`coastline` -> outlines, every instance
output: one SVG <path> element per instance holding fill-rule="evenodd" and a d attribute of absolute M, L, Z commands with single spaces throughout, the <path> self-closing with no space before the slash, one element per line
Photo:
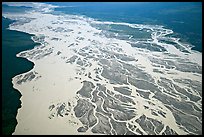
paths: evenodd
<path fill-rule="evenodd" d="M 159 43 L 156 38 L 160 37 L 155 33 L 154 42 L 165 47 L 170 55 L 178 57 L 172 58 L 167 55 L 160 52 L 150 52 L 133 47 L 123 40 L 108 38 L 99 35 L 101 31 L 94 28 L 81 18 L 73 16 L 58 16 L 47 14 L 33 13 L 32 16 L 37 19 L 18 27 L 11 26 L 12 29 L 21 31 L 36 35 L 39 39 L 43 39 L 41 45 L 30 50 L 21 52 L 16 56 L 26 58 L 35 64 L 32 70 L 22 74 L 16 75 L 12 80 L 15 89 L 18 89 L 23 95 L 21 98 L 23 108 L 18 109 L 17 121 L 19 122 L 13 134 L 94 134 L 90 131 L 93 129 L 99 133 L 97 128 L 91 127 L 85 132 L 77 132 L 77 128 L 84 126 L 83 119 L 78 119 L 77 115 L 80 115 L 80 110 L 77 109 L 78 102 L 83 100 L 94 113 L 92 117 L 97 117 L 98 121 L 96 124 L 101 126 L 99 119 L 110 119 L 120 123 L 126 120 L 117 119 L 118 115 L 120 116 L 122 112 L 116 109 L 110 108 L 105 108 L 114 114 L 110 117 L 104 112 L 105 109 L 101 107 L 101 111 L 97 106 L 97 103 L 106 104 L 109 100 L 114 99 L 119 103 L 123 102 L 122 99 L 116 99 L 116 96 L 122 95 L 125 97 L 122 93 L 119 93 L 113 88 L 118 87 L 126 86 L 132 91 L 131 95 L 135 103 L 130 105 L 136 109 L 129 115 L 137 115 L 134 119 L 127 117 L 126 125 L 133 123 L 138 126 L 136 128 L 146 134 L 148 133 L 136 121 L 144 115 L 150 119 L 156 119 L 160 121 L 165 125 L 160 134 L 170 128 L 172 133 L 187 134 L 186 131 L 181 129 L 177 123 L 172 111 L 163 103 L 165 98 L 157 98 L 161 93 L 174 101 L 189 101 L 181 98 L 178 92 L 176 97 L 164 90 L 158 90 L 154 85 L 161 87 L 166 85 L 161 85 L 160 81 L 165 81 L 164 77 L 171 81 L 173 85 L 179 83 L 174 81 L 176 79 L 191 78 L 192 81 L 201 81 L 200 69 L 197 70 L 198 75 L 194 75 L 190 70 L 186 71 L 179 68 L 179 64 L 174 64 L 176 68 L 167 68 L 170 66 L 164 64 L 160 74 L 153 71 L 154 69 L 159 67 L 154 65 L 160 63 L 152 61 L 165 60 L 175 61 L 179 63 L 186 59 L 196 64 L 201 64 L 201 60 L 197 61 L 200 57 L 199 53 L 190 52 L 189 56 L 184 54 L 179 50 L 171 45 Z M 79 92 L 87 81 L 94 85 L 95 90 L 91 89 L 90 98 L 86 98 L 87 95 Z M 144 76 L 143 83 L 147 84 L 147 89 L 138 84 L 142 78 L 137 74 L 133 73 L 136 72 Z M 140 92 L 146 91 L 152 95 L 146 99 L 142 98 Z M 164 117 L 151 115 L 158 110 Z M 192 96 L 200 97 L 198 91 L 192 91 Z M 98 85 L 104 85 L 107 90 L 103 92 Z M 91 99 L 97 99 L 97 96 L 103 100 L 95 103 Z M 127 74 L 121 75 L 117 71 L 119 68 Z M 125 128 L 136 134 L 138 134 L 136 130 Z M 44 37 L 39 31 L 38 28 L 42 28 Z M 59 111 L 60 106 L 64 106 L 63 112 Z M 152 30 L 152 28 L 144 25 L 144 28 Z M 197 101 L 198 111 L 201 106 Z M 130 110 L 130 108 L 123 107 L 122 109 Z M 98 75 L 94 72 L 99 69 Z M 60 28 L 61 24 L 66 28 Z M 200 117 L 198 112 L 196 118 Z M 53 29 L 48 27 L 53 25 Z M 187 109 L 185 113 L 190 113 Z M 147 107 L 153 109 L 146 109 L 145 106 Z M 25 16 L 29 17 L 29 13 Z M 135 76 L 131 76 L 132 72 Z"/>
<path fill-rule="evenodd" d="M 2 82 L 2 87 L 3 87 L 2 91 L 3 101 L 4 103 L 2 104 L 3 108 L 2 112 L 3 118 L 3 125 L 5 125 L 3 129 L 3 134 L 10 134 L 14 131 L 17 124 L 16 120 L 17 110 L 21 107 L 21 103 L 19 99 L 20 99 L 22 95 L 20 92 L 13 88 L 12 80 L 12 76 L 13 77 L 19 74 L 27 71 L 33 68 L 34 64 L 34 63 L 31 62 L 24 58 L 20 58 L 16 57 L 16 54 L 24 50 L 26 50 L 30 49 L 36 45 L 38 45 L 29 38 L 33 35 L 30 35 L 26 33 L 14 31 L 6 29 L 7 27 L 8 29 L 8 22 L 10 25 L 13 21 L 6 19 L 2 17 L 3 28 L 2 29 L 2 54 L 2 73 L 2 78 L 4 79 Z M 27 43 L 16 42 L 16 39 L 21 40 L 26 42 Z"/>

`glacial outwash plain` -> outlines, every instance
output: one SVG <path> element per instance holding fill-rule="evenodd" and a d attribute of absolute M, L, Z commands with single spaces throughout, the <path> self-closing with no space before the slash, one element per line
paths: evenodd
<path fill-rule="evenodd" d="M 191 49 L 192 47 L 186 43 L 182 43 L 179 39 L 173 35 L 174 31 L 163 26 L 158 25 L 138 24 L 134 24 L 123 22 L 100 21 L 86 16 L 63 14 L 53 14 L 56 6 L 50 4 L 40 3 L 30 3 L 33 9 L 25 13 L 3 13 L 2 16 L 15 21 L 14 23 L 10 24 L 9 29 L 32 34 L 32 40 L 39 44 L 32 49 L 20 52 L 16 56 L 21 58 L 25 58 L 34 63 L 34 67 L 29 71 L 18 75 L 12 78 L 13 87 L 19 91 L 22 95 L 21 99 L 21 108 L 19 108 L 16 118 L 18 122 L 13 135 L 28 134 L 70 134 L 89 135 L 93 134 L 128 135 L 184 135 L 189 134 L 198 135 L 202 134 L 202 53 Z M 116 29 L 120 27 L 129 32 L 134 32 L 136 35 L 121 35 Z M 6 3 L 11 6 L 14 3 Z M 114 31 L 107 31 L 111 29 Z"/>

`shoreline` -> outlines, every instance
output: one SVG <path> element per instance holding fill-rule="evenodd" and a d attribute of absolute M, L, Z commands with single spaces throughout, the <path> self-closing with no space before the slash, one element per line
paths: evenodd
<path fill-rule="evenodd" d="M 173 79 L 182 79 L 187 77 L 185 73 L 192 77 L 192 81 L 196 80 L 200 82 L 202 73 L 195 76 L 190 72 L 186 72 L 180 68 L 176 68 L 181 64 L 174 64 L 176 69 L 167 69 L 168 65 L 173 58 L 168 58 L 170 61 L 162 65 L 166 65 L 164 69 L 161 69 L 164 74 L 154 72 L 153 69 L 158 67 L 153 64 L 160 64 L 159 59 L 163 60 L 169 56 L 159 52 L 148 52 L 145 50 L 138 50 L 138 48 L 134 48 L 124 40 L 115 39 L 99 36 L 101 31 L 91 27 L 88 23 L 73 16 L 69 16 L 65 17 L 61 16 L 47 14 L 33 13 L 32 16 L 36 19 L 29 23 L 20 26 L 11 28 L 40 36 L 41 32 L 33 25 L 39 25 L 38 27 L 43 29 L 44 41 L 41 45 L 30 50 L 21 52 L 16 56 L 24 57 L 31 61 L 35 64 L 32 70 L 16 76 L 12 79 L 15 88 L 24 94 L 21 98 L 23 106 L 18 112 L 17 118 L 19 122 L 15 130 L 14 134 L 92 134 L 91 129 L 100 133 L 97 127 L 92 127 L 85 132 L 79 133 L 76 129 L 84 125 L 84 120 L 77 117 L 82 111 L 78 110 L 76 106 L 81 101 L 88 105 L 89 111 L 93 111 L 93 117 L 97 117 L 97 126 L 103 126 L 99 120 L 110 121 L 113 119 L 115 123 L 125 121 L 118 118 L 123 113 L 119 110 L 107 107 L 110 112 L 114 114 L 110 117 L 106 114 L 104 108 L 92 108 L 92 106 L 100 106 L 90 99 L 97 99 L 98 95 L 107 106 L 107 102 L 113 99 L 119 103 L 123 102 L 122 99 L 116 99 L 120 95 L 124 95 L 114 90 L 114 87 L 126 86 L 131 90 L 131 94 L 134 98 L 135 104 L 130 105 L 135 108 L 133 113 L 129 115 L 138 115 L 134 118 L 127 117 L 126 125 L 133 123 L 137 124 L 137 129 L 143 133 L 148 135 L 148 130 L 135 120 L 142 120 L 143 114 L 150 119 L 156 119 L 162 122 L 164 126 L 161 134 L 170 128 L 172 133 L 187 134 L 185 131 L 180 129 L 172 112 L 163 103 L 166 98 L 156 98 L 159 94 L 163 93 L 174 103 L 181 98 L 179 95 L 173 96 L 169 93 L 155 88 L 155 86 L 162 87 L 166 86 L 165 84 L 161 85 L 162 77 L 166 77 L 172 84 L 178 84 Z M 86 98 L 86 88 L 83 94 L 79 92 L 83 88 L 84 80 L 92 83 L 95 89 L 87 90 L 88 93 L 91 90 L 91 98 Z M 165 46 L 169 54 L 174 55 L 182 52 L 171 45 L 166 44 Z M 183 54 L 174 60 L 184 63 L 181 61 L 186 58 L 194 63 L 196 62 L 189 57 Z M 137 90 L 145 91 L 150 93 L 149 99 L 144 99 Z M 138 134 L 138 132 L 124 126 L 134 134 Z M 156 32 L 153 41 L 160 45 L 157 41 Z M 100 84 L 105 86 L 105 92 L 100 88 Z M 121 110 L 125 109 L 131 112 L 129 107 L 122 107 Z M 144 87 L 139 83 L 141 81 L 148 86 Z M 60 106 L 64 107 L 63 112 L 59 111 Z M 193 92 L 192 95 L 200 98 L 200 96 Z M 127 74 L 121 75 L 118 69 Z M 74 22 L 67 23 L 67 18 Z M 152 115 L 153 112 L 159 113 L 156 116 Z M 153 29 L 144 25 L 143 28 Z M 89 117 L 84 114 L 83 119 Z M 111 127 L 103 127 L 113 129 L 113 123 Z M 64 28 L 59 27 L 64 23 Z M 46 26 L 52 26 L 51 30 Z M 196 53 L 194 57 L 199 59 L 200 55 L 195 57 Z M 153 108 L 150 103 L 155 104 Z M 76 124 L 71 124 L 69 120 Z M 27 13 L 25 16 L 30 17 Z M 151 58 L 155 58 L 152 62 Z M 94 72 L 99 69 L 99 72 Z M 164 75 L 166 72 L 169 75 Z M 144 76 L 141 79 L 140 75 Z M 100 100 L 96 103 L 101 103 Z M 146 109 L 145 107 L 153 109 Z M 55 25 L 52 24 L 54 21 Z"/>
<path fill-rule="evenodd" d="M 28 42 L 32 41 L 29 36 L 31 35 L 29 34 L 17 31 L 8 30 L 7 22 L 11 22 L 8 25 L 14 22 L 16 22 L 9 19 L 5 18 L 1 22 L 7 26 L 3 26 L 2 31 L 3 34 L 2 39 L 7 41 L 3 41 L 2 46 L 2 50 L 3 52 L 2 57 L 3 65 L 2 72 L 5 68 L 8 72 L 8 73 L 2 75 L 4 79 L 3 84 L 2 94 L 4 101 L 2 110 L 4 115 L 3 120 L 3 124 L 7 125 L 3 128 L 3 134 L 10 134 L 15 131 L 15 126 L 13 129 L 12 127 L 17 122 L 16 115 L 17 117 L 18 109 L 22 107 L 20 99 L 22 96 L 21 91 L 20 93 L 17 89 L 13 88 L 12 78 L 17 75 L 22 73 L 27 72 L 27 68 L 29 70 L 33 68 L 34 64 L 35 63 L 31 62 L 25 58 L 20 59 L 15 55 L 18 53 L 22 51 L 22 50 L 26 50 L 31 49 L 33 44 Z M 21 40 L 26 38 L 27 45 L 23 43 L 20 43 L 16 44 L 13 39 L 13 38 L 17 37 Z M 11 59 L 12 60 L 11 64 L 6 62 L 9 58 L 10 60 L 8 61 L 9 63 Z M 12 102 L 17 105 L 15 105 L 11 105 L 13 106 L 8 105 Z M 15 115 L 15 120 L 10 116 Z M 10 114 L 6 114 L 6 110 L 10 112 Z M 24 67 L 20 66 L 21 63 L 24 64 Z M 7 37 L 7 35 L 9 35 L 12 37 Z M 9 55 L 5 53 L 9 52 Z M 15 67 L 15 70 L 11 69 Z M 34 45 L 35 47 L 35 43 L 33 41 Z M 18 101 L 17 97 L 19 97 Z M 16 110 L 15 107 L 15 106 L 16 106 Z"/>

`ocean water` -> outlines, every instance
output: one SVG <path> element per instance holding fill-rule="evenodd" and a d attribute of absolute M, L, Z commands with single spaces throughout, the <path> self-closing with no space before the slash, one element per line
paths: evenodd
<path fill-rule="evenodd" d="M 23 13 L 32 9 L 31 7 L 21 6 L 20 8 L 18 7 L 13 6 L 9 6 L 5 4 L 2 4 L 2 11 L 5 13 Z"/>
<path fill-rule="evenodd" d="M 22 51 L 30 49 L 37 45 L 37 44 L 32 41 L 30 36 L 33 36 L 26 33 L 10 30 L 7 29 L 9 25 L 10 24 L 14 22 L 10 20 L 3 17 L 2 18 L 2 103 L 2 128 L 3 134 L 12 134 L 14 131 L 15 127 L 17 123 L 16 119 L 17 109 L 21 107 L 21 103 L 19 99 L 20 99 L 21 95 L 17 90 L 13 88 L 12 79 L 13 77 L 17 75 L 28 71 L 32 69 L 34 64 L 26 59 L 24 58 L 18 58 L 17 59 L 16 54 Z"/>
<path fill-rule="evenodd" d="M 144 24 L 161 25 L 165 27 L 173 30 L 175 35 L 180 38 L 182 42 L 186 42 L 194 46 L 193 50 L 196 50 L 202 52 L 202 2 L 121 2 L 117 3 L 111 2 L 82 2 L 76 2 L 78 3 L 71 2 L 65 3 L 51 2 L 50 4 L 64 6 L 65 7 L 59 7 L 54 10 L 56 11 L 68 14 L 83 15 L 99 20 L 104 21 L 123 22 L 140 24 Z"/>
<path fill-rule="evenodd" d="M 68 19 L 72 18 L 80 21 L 80 19 L 85 20 L 90 23 L 91 26 L 96 28 L 102 30 L 100 35 L 104 35 L 108 38 L 115 38 L 133 43 L 139 41 L 139 44 L 132 44 L 133 47 L 154 51 L 167 53 L 165 48 L 158 45 L 150 44 L 147 41 L 152 38 L 152 34 L 159 35 L 159 33 L 164 34 L 164 38 L 157 37 L 159 41 L 170 44 L 185 53 L 189 53 L 186 49 L 181 47 L 172 37 L 179 38 L 182 43 L 186 43 L 186 47 L 190 46 L 194 50 L 202 52 L 202 7 L 201 3 L 184 2 L 170 3 L 164 2 L 150 3 L 146 2 L 128 3 L 114 3 L 110 2 L 96 3 L 85 3 L 81 2 L 75 3 L 64 3 L 52 2 L 48 4 L 61 6 L 56 8 L 51 13 L 55 15 L 65 15 L 69 14 L 74 15 L 79 15 L 76 17 L 68 17 Z M 3 98 L 3 108 L 2 112 L 3 118 L 3 134 L 9 134 L 13 133 L 17 123 L 16 120 L 17 109 L 22 106 L 20 100 L 21 95 L 17 90 L 13 89 L 11 79 L 17 75 L 28 71 L 32 69 L 33 63 L 23 58 L 17 58 L 16 54 L 25 50 L 31 49 L 38 44 L 33 42 L 31 39 L 32 35 L 12 30 L 8 30 L 8 25 L 15 22 L 2 17 L 2 68 L 3 90 L 2 94 Z M 31 7 L 21 6 L 12 6 L 2 5 L 3 12 L 11 15 L 17 12 L 26 12 L 31 10 Z M 202 74 L 201 65 L 186 70 L 181 67 L 180 70 L 185 72 L 193 72 L 198 73 L 198 75 Z M 198 92 L 201 86 L 198 81 Z M 194 132 L 200 134 L 200 129 Z M 13 28 L 17 27 L 19 26 L 15 24 Z M 199 109 L 198 116 L 200 116 L 200 109 Z M 131 24 L 141 24 L 139 25 L 133 25 Z M 29 29 L 24 31 L 30 31 Z M 185 62 L 181 65 L 185 65 Z"/>

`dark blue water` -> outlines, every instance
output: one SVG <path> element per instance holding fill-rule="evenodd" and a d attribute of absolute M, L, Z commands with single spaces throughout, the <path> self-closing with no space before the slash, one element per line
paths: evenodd
<path fill-rule="evenodd" d="M 134 23 L 143 24 L 162 25 L 169 29 L 172 29 L 178 37 L 180 37 L 182 42 L 186 42 L 196 46 L 192 49 L 202 52 L 202 2 L 120 2 L 116 3 L 112 2 L 69 2 L 65 3 L 65 2 L 60 3 L 56 2 L 51 2 L 51 4 L 62 6 L 74 6 L 72 7 L 68 7 L 56 8 L 55 11 L 61 12 L 69 14 L 84 15 L 103 21 L 112 21 L 121 22 Z"/>
<path fill-rule="evenodd" d="M 22 58 L 18 58 L 17 59 L 16 54 L 22 51 L 27 50 L 32 48 L 37 45 L 31 39 L 31 35 L 25 33 L 14 31 L 9 30 L 7 29 L 9 24 L 14 22 L 10 20 L 2 17 L 2 128 L 3 134 L 8 135 L 13 133 L 15 129 L 17 123 L 16 119 L 17 109 L 22 106 L 21 105 L 20 99 L 21 95 L 18 91 L 13 88 L 12 82 L 12 78 L 17 75 L 28 71 L 32 69 L 34 64 L 26 59 Z"/>
<path fill-rule="evenodd" d="M 31 10 L 33 8 L 29 7 L 21 6 L 20 8 L 18 7 L 13 6 L 9 6 L 5 4 L 2 4 L 2 11 L 5 13 L 9 12 L 10 13 L 24 12 L 27 11 Z"/>

